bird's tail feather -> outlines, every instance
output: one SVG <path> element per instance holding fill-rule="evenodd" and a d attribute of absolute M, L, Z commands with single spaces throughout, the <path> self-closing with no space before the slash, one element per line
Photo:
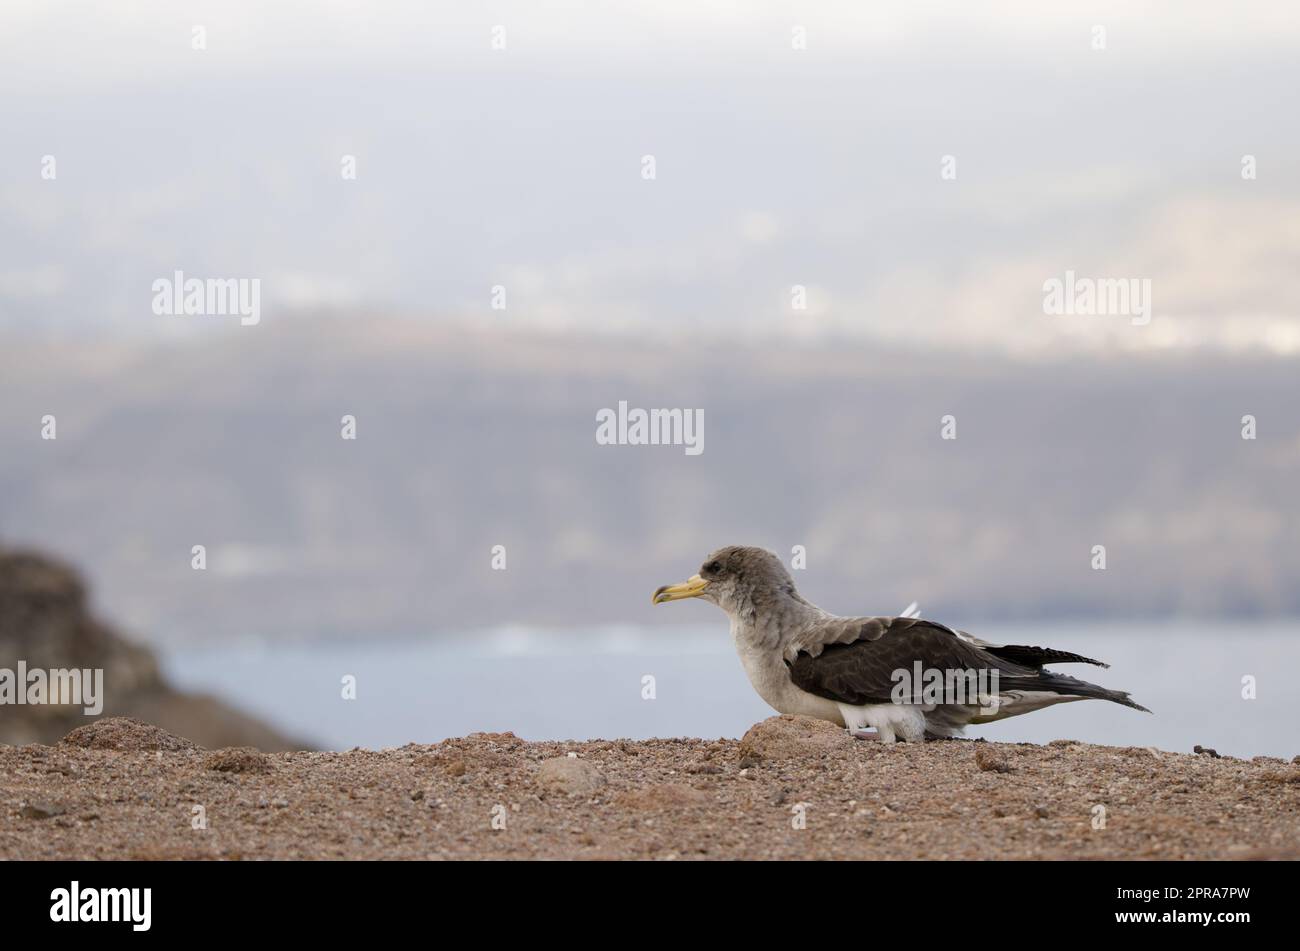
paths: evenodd
<path fill-rule="evenodd" d="M 1065 695 L 1108 700 L 1144 712 L 1153 712 L 1133 700 L 1128 692 L 1110 689 L 1065 675 L 1045 671 L 1038 679 L 1033 689 L 1048 690 Z"/>

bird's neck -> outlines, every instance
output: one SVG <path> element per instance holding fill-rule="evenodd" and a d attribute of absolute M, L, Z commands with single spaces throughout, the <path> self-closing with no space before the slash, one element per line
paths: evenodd
<path fill-rule="evenodd" d="M 728 611 L 732 633 L 737 645 L 778 652 L 810 625 L 833 617 L 798 595 L 783 593 L 763 603 L 747 598 L 729 606 Z"/>
<path fill-rule="evenodd" d="M 792 684 L 785 659 L 788 647 L 795 642 L 812 626 L 833 617 L 806 601 L 798 597 L 785 601 L 775 610 L 729 611 L 733 641 L 743 667 L 751 684 L 762 699 L 780 713 L 801 714 L 836 721 L 837 709 L 832 702 L 801 691 Z"/>

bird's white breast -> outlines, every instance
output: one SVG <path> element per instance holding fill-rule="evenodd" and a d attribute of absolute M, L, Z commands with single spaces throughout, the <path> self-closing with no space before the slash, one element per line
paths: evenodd
<path fill-rule="evenodd" d="M 748 642 L 742 635 L 737 622 L 732 622 L 732 636 L 739 658 L 751 684 L 762 699 L 779 713 L 810 716 L 845 725 L 838 706 L 834 702 L 799 689 L 790 680 L 789 671 L 781 657 L 780 651 L 773 651 Z"/>

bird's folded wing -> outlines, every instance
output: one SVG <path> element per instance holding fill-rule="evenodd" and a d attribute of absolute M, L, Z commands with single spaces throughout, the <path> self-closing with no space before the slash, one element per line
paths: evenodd
<path fill-rule="evenodd" d="M 835 701 L 856 705 L 891 702 L 893 690 L 900 679 L 897 671 L 904 671 L 913 678 L 918 661 L 923 670 L 962 671 L 997 670 L 1002 677 L 1034 679 L 1034 673 L 1019 665 L 994 656 L 942 625 L 919 618 L 836 618 L 803 633 L 785 654 L 793 684 L 803 690 Z"/>
<path fill-rule="evenodd" d="M 785 648 L 783 659 L 789 664 L 801 653 L 814 657 L 819 656 L 825 648 L 835 644 L 847 644 L 862 640 L 874 640 L 880 637 L 895 619 L 883 617 L 863 618 L 837 618 L 828 619 L 806 628 L 790 641 Z"/>
<path fill-rule="evenodd" d="M 933 628 L 955 637 L 960 636 L 980 646 L 987 646 L 967 635 L 963 635 L 941 624 L 914 617 L 830 617 L 806 628 L 787 645 L 784 659 L 789 663 L 801 652 L 817 658 L 828 646 L 850 644 L 861 641 L 872 642 L 888 635 L 905 634 L 928 628 Z"/>

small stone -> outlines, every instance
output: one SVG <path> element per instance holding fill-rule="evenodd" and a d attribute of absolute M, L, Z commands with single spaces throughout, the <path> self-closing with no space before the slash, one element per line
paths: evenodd
<path fill-rule="evenodd" d="M 205 756 L 202 762 L 205 769 L 236 773 L 265 772 L 270 770 L 271 766 L 267 755 L 250 747 L 235 747 L 215 751 Z"/>
<path fill-rule="evenodd" d="M 826 721 L 804 716 L 781 715 L 764 720 L 750 728 L 742 738 L 737 754 L 742 768 L 749 768 L 763 761 L 797 759 L 819 759 L 831 752 L 856 750 L 857 744 L 846 730 Z"/>
<path fill-rule="evenodd" d="M 47 802 L 31 802 L 22 806 L 19 813 L 22 818 L 40 820 L 48 819 L 63 814 L 64 808 Z"/>
<path fill-rule="evenodd" d="M 589 795 L 605 784 L 605 778 L 594 765 L 584 760 L 565 756 L 544 760 L 537 773 L 536 780 L 539 785 L 552 792 Z"/>
<path fill-rule="evenodd" d="M 987 746 L 976 747 L 975 760 L 978 769 L 985 772 L 1008 773 L 1012 771 L 1012 767 L 1001 757 L 995 753 Z"/>
<path fill-rule="evenodd" d="M 709 796 L 688 786 L 672 783 L 651 785 L 627 792 L 619 797 L 618 803 L 633 809 L 648 810 L 679 808 L 707 802 Z"/>

